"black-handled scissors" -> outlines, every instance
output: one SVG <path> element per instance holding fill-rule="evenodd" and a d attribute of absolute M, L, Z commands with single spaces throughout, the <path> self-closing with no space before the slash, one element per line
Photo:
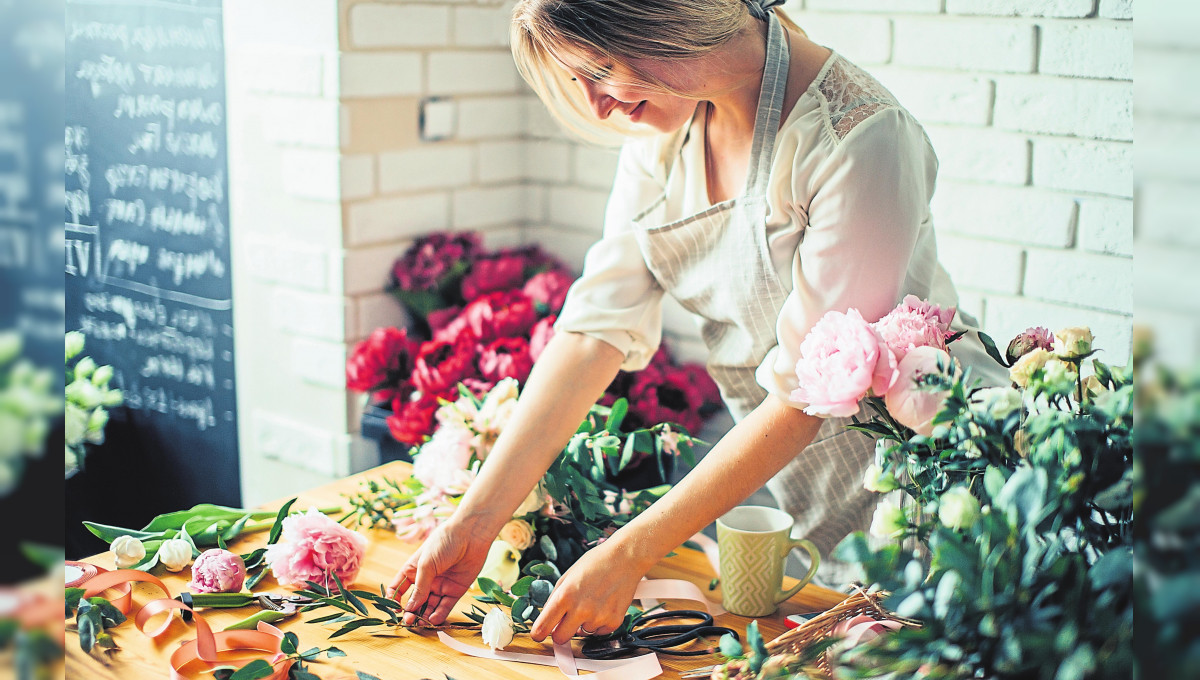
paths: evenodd
<path fill-rule="evenodd" d="M 696 656 L 714 653 L 716 648 L 684 650 L 672 649 L 709 636 L 722 636 L 729 633 L 738 640 L 737 632 L 729 628 L 714 625 L 714 618 L 706 612 L 695 610 L 677 610 L 642 614 L 631 619 L 629 623 L 608 636 L 589 637 L 582 645 L 582 653 L 588 658 L 602 660 L 625 657 L 643 649 L 676 656 Z M 694 620 L 698 623 L 657 625 L 645 625 L 649 622 L 672 619 Z"/>

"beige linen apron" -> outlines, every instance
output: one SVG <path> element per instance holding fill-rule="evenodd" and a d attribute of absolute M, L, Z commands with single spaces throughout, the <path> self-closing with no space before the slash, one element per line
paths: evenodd
<path fill-rule="evenodd" d="M 740 420 L 768 395 L 755 379 L 755 371 L 769 350 L 777 344 L 776 325 L 787 292 L 771 260 L 765 222 L 767 207 L 766 194 L 789 68 L 789 51 L 785 33 L 774 13 L 768 13 L 768 44 L 745 193 L 681 220 L 667 221 L 665 193 L 634 218 L 634 232 L 647 265 L 662 287 L 679 301 L 683 307 L 702 319 L 701 334 L 710 352 L 707 366 L 735 420 Z M 849 419 L 830 419 L 822 425 L 815 440 L 767 484 L 782 509 L 792 514 L 799 534 L 813 541 L 826 557 L 839 540 L 850 532 L 867 527 L 878 498 L 860 486 L 865 469 L 873 460 L 873 442 L 861 433 L 843 430 Z M 818 578 L 827 584 L 840 584 L 850 579 L 843 566 L 824 558 Z M 679 166 L 677 161 L 689 124 L 668 147 L 669 179 Z"/>

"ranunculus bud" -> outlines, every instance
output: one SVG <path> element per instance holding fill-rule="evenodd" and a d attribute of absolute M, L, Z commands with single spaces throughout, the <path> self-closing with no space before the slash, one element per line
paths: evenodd
<path fill-rule="evenodd" d="M 65 358 L 69 360 L 75 357 L 84 349 L 85 343 L 85 338 L 84 334 L 78 331 L 70 331 L 65 334 Z"/>
<path fill-rule="evenodd" d="M 892 473 L 884 473 L 879 465 L 871 464 L 867 469 L 864 475 L 863 486 L 865 489 L 876 493 L 887 493 L 895 490 L 899 487 L 897 481 Z"/>
<path fill-rule="evenodd" d="M 192 561 L 192 547 L 188 542 L 182 539 L 170 539 L 163 542 L 158 551 L 158 560 L 168 571 L 177 572 L 187 567 Z"/>
<path fill-rule="evenodd" d="M 96 362 L 90 357 L 84 357 L 75 365 L 75 374 L 76 378 L 87 378 L 93 373 L 96 368 Z"/>
<path fill-rule="evenodd" d="M 1045 363 L 1043 381 L 1047 387 L 1056 392 L 1070 392 L 1074 387 L 1077 378 L 1077 374 L 1072 364 L 1058 359 L 1051 359 Z"/>
<path fill-rule="evenodd" d="M 957 530 L 964 530 L 968 528 L 978 520 L 980 513 L 980 503 L 967 488 L 960 486 L 955 486 L 941 495 L 938 510 L 939 518 L 945 527 Z"/>
<path fill-rule="evenodd" d="M 1022 398 L 1020 392 L 1010 387 L 1005 386 L 979 389 L 970 396 L 970 409 L 978 413 L 985 413 L 997 421 L 1002 421 L 1011 413 L 1022 407 Z"/>
<path fill-rule="evenodd" d="M 484 643 L 494 650 L 501 650 L 513 641 L 514 634 L 512 618 L 509 613 L 498 607 L 494 607 L 485 615 L 482 625 L 482 636 Z"/>
<path fill-rule="evenodd" d="M 1021 388 L 1028 387 L 1033 375 L 1036 371 L 1042 369 L 1053 356 L 1050 351 L 1039 348 L 1025 354 L 1009 369 L 1010 379 Z"/>
<path fill-rule="evenodd" d="M 128 568 L 142 561 L 146 555 L 146 550 L 142 541 L 132 536 L 125 535 L 118 537 L 111 542 L 110 548 L 114 555 L 116 567 L 123 569 Z"/>
<path fill-rule="evenodd" d="M 120 406 L 123 402 L 123 391 L 113 389 L 105 392 L 104 393 L 101 398 L 101 405 L 111 407 Z"/>
<path fill-rule="evenodd" d="M 240 556 L 227 550 L 217 548 L 204 551 L 196 559 L 192 567 L 192 578 L 188 585 L 189 590 L 195 593 L 240 592 L 246 576 L 245 564 Z"/>
<path fill-rule="evenodd" d="M 113 368 L 109 365 L 105 365 L 97 368 L 91 377 L 91 382 L 98 387 L 103 387 L 107 385 L 113 376 Z"/>
<path fill-rule="evenodd" d="M 1052 350 L 1054 339 L 1049 330 L 1043 327 L 1031 327 L 1014 338 L 1009 344 L 1006 351 L 1006 357 L 1011 365 L 1023 356 L 1037 349 Z"/>
<path fill-rule="evenodd" d="M 1075 358 L 1086 354 L 1091 351 L 1094 338 L 1089 328 L 1085 327 L 1068 327 L 1055 332 L 1053 347 L 1055 353 L 1064 358 Z"/>
<path fill-rule="evenodd" d="M 87 380 L 76 379 L 65 387 L 64 392 L 65 396 L 70 400 L 75 402 L 85 409 L 91 409 L 102 404 L 105 396 L 97 387 Z"/>
<path fill-rule="evenodd" d="M 871 534 L 883 538 L 897 539 L 904 534 L 908 527 L 907 517 L 902 507 L 895 503 L 889 501 L 880 504 L 874 512 L 871 525 L 869 530 Z"/>
<path fill-rule="evenodd" d="M 499 534 L 499 538 L 506 542 L 518 551 L 523 551 L 531 546 L 534 542 L 534 532 L 532 526 L 526 521 L 519 519 L 513 519 L 504 525 Z"/>

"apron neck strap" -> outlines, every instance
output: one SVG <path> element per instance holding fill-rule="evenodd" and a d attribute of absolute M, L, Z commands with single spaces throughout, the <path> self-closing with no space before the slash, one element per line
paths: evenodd
<path fill-rule="evenodd" d="M 775 140 L 781 118 L 790 61 L 790 52 L 786 33 L 774 12 L 767 12 L 768 34 L 766 55 L 763 77 L 757 109 L 747 182 L 746 195 L 765 193 L 773 158 Z"/>

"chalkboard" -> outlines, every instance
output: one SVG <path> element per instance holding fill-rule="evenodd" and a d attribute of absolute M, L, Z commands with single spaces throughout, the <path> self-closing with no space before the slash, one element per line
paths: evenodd
<path fill-rule="evenodd" d="M 108 426 L 108 442 L 89 456 L 82 477 L 89 485 L 127 483 L 137 502 L 125 514 L 146 514 L 206 502 L 236 505 L 240 502 L 234 372 L 225 109 L 225 74 L 221 0 L 68 0 L 66 10 L 66 327 L 81 330 L 87 337 L 86 355 L 114 367 L 113 385 L 125 391 L 125 403 Z"/>

